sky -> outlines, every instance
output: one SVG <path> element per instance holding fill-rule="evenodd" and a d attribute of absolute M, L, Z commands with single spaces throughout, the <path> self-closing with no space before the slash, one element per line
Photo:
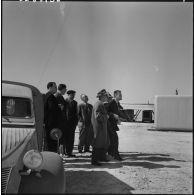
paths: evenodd
<path fill-rule="evenodd" d="M 122 102 L 131 104 L 140 103 L 154 103 L 154 99 L 155 95 L 174 95 L 177 87 L 180 95 L 192 95 L 193 69 L 193 2 L 140 2 L 63 2 L 57 3 L 35 2 L 16 2 L 2 1 L 2 79 L 28 83 L 37 87 L 43 93 L 47 92 L 46 86 L 49 81 L 54 81 L 58 84 L 63 83 L 67 84 L 67 89 L 72 89 L 76 91 L 76 100 L 80 102 L 79 94 L 83 93 L 87 94 L 91 103 L 95 104 L 97 92 L 104 88 L 112 94 L 115 89 L 122 90 L 123 98 Z"/>

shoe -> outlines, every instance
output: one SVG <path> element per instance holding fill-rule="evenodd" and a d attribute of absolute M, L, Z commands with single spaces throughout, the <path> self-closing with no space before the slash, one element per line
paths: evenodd
<path fill-rule="evenodd" d="M 68 154 L 68 157 L 76 157 L 76 155 L 70 154 Z"/>
<path fill-rule="evenodd" d="M 120 161 L 124 160 L 119 156 L 115 157 L 113 158 Z"/>
<path fill-rule="evenodd" d="M 89 150 L 84 150 L 84 153 L 88 152 L 91 153 L 93 152 Z"/>
<path fill-rule="evenodd" d="M 98 162 L 92 162 L 91 164 L 95 166 L 101 166 L 102 164 Z"/>
<path fill-rule="evenodd" d="M 109 161 L 114 160 L 114 156 L 113 156 L 109 154 L 107 158 L 109 159 L 107 160 L 111 160 Z"/>
<path fill-rule="evenodd" d="M 109 162 L 111 160 L 105 159 L 103 159 L 99 161 L 103 162 Z"/>

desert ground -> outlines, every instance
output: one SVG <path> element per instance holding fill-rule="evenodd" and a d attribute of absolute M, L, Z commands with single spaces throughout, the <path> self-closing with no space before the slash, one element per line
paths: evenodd
<path fill-rule="evenodd" d="M 75 141 L 74 154 L 76 154 L 76 158 L 64 158 L 64 166 L 66 174 L 66 193 L 99 194 L 161 194 L 192 194 L 193 190 L 192 188 L 193 164 L 192 156 L 193 156 L 192 146 L 193 142 L 193 136 L 192 132 L 159 131 L 148 130 L 153 128 L 153 124 L 143 124 L 123 123 L 120 127 L 120 131 L 118 132 L 119 138 L 119 149 L 121 156 L 124 160 L 122 161 L 112 160 L 103 164 L 101 167 L 94 166 L 90 164 L 91 156 L 90 158 L 90 153 L 79 154 L 77 149 L 78 139 L 78 129 L 76 130 Z"/>

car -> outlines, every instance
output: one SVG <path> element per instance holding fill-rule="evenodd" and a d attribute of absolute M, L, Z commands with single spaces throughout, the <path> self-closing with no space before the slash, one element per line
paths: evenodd
<path fill-rule="evenodd" d="M 66 189 L 66 178 L 62 159 L 58 153 L 44 151 L 44 113 L 43 96 L 37 88 L 31 85 L 23 83 L 10 81 L 2 81 L 2 163 L 1 176 L 2 180 L 1 191 L 3 194 L 10 193 L 65 193 Z M 60 129 L 53 129 L 52 131 L 59 140 Z"/>

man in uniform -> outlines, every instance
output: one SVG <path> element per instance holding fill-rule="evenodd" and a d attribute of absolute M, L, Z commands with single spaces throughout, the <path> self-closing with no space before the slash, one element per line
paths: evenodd
<path fill-rule="evenodd" d="M 83 146 L 84 148 L 84 152 L 92 152 L 89 150 L 90 144 L 91 146 L 92 136 L 92 131 L 91 116 L 93 107 L 92 105 L 88 103 L 88 96 L 84 94 L 81 94 L 80 99 L 81 97 L 82 103 L 78 105 L 78 117 L 79 123 L 78 121 L 79 133 L 79 140 L 78 147 L 79 153 L 82 153 L 83 151 Z"/>
<path fill-rule="evenodd" d="M 45 125 L 46 135 L 47 146 L 49 151 L 57 152 L 57 141 L 53 140 L 50 136 L 50 133 L 53 128 L 60 128 L 60 124 L 59 120 L 61 116 L 61 112 L 59 107 L 58 104 L 57 100 L 54 95 L 56 93 L 57 89 L 56 83 L 54 82 L 49 82 L 47 85 L 48 92 L 45 94 L 44 101 L 44 121 Z"/>
<path fill-rule="evenodd" d="M 67 127 L 66 134 L 65 138 L 66 152 L 69 158 L 70 157 L 76 157 L 72 153 L 74 145 L 75 133 L 76 127 L 78 123 L 78 118 L 77 103 L 74 99 L 75 97 L 75 93 L 77 93 L 73 90 L 68 90 L 67 93 L 68 97 L 65 99 L 66 103 L 66 111 L 65 109 L 67 120 Z"/>
<path fill-rule="evenodd" d="M 66 112 L 66 103 L 64 98 L 63 95 L 65 95 L 66 91 L 66 85 L 64 84 L 59 84 L 58 86 L 58 90 L 55 95 L 56 98 L 58 102 L 58 106 L 60 107 L 61 111 L 61 115 L 60 128 L 62 131 L 62 136 L 60 140 L 60 146 L 61 144 L 60 148 L 63 148 L 63 151 L 60 151 L 61 155 L 65 155 L 65 144 L 66 128 L 67 123 Z"/>

